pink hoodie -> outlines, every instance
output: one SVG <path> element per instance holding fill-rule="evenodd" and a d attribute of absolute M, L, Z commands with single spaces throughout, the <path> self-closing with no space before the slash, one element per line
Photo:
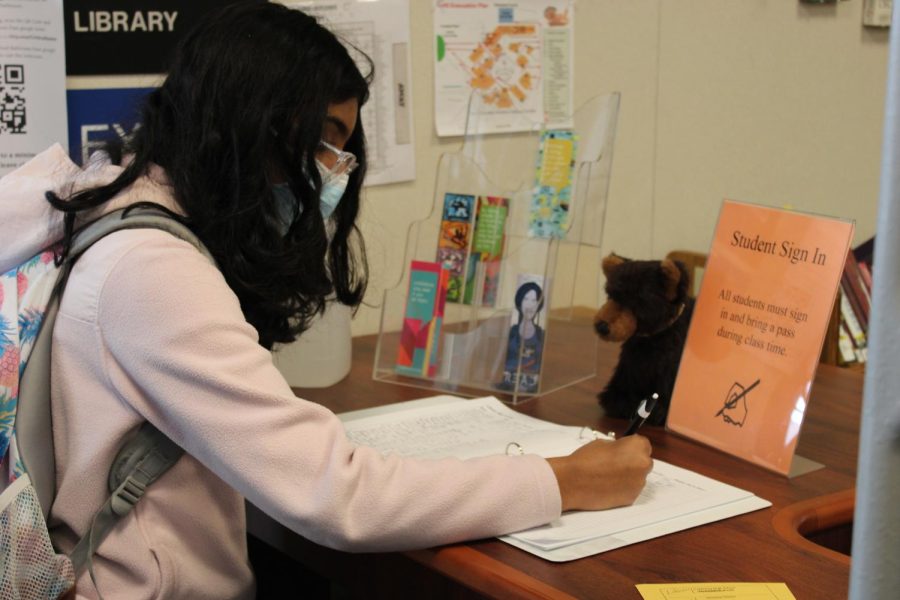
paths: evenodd
<path fill-rule="evenodd" d="M 54 541 L 62 551 L 70 551 L 107 495 L 107 470 L 123 440 L 147 419 L 187 450 L 183 458 L 150 488 L 136 508 L 104 541 L 94 558 L 94 570 L 104 598 L 220 599 L 253 597 L 254 586 L 246 555 L 244 497 L 302 536 L 327 546 L 350 551 L 384 551 L 417 548 L 497 535 L 545 523 L 560 516 L 561 504 L 557 483 L 547 461 L 536 456 L 427 461 L 387 457 L 348 442 L 340 422 L 328 409 L 295 397 L 241 313 L 238 301 L 217 269 L 187 243 L 158 230 L 129 230 L 112 234 L 88 250 L 76 264 L 64 295 L 53 337 L 52 395 L 58 495 L 51 512 Z M 0 272 L 4 272 L 61 236 L 61 217 L 43 198 L 49 188 L 62 194 L 111 181 L 122 169 L 97 159 L 82 172 L 57 144 L 0 181 Z M 137 182 L 102 210 L 109 210 L 143 200 L 178 209 L 162 174 L 156 173 Z M 97 597 L 87 573 L 78 580 L 78 598 Z"/>

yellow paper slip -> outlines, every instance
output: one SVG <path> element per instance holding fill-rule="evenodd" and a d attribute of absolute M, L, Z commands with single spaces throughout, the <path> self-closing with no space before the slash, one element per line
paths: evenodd
<path fill-rule="evenodd" d="M 644 600 L 797 600 L 784 583 L 728 583 L 687 583 L 665 584 L 640 584 L 636 586 Z"/>

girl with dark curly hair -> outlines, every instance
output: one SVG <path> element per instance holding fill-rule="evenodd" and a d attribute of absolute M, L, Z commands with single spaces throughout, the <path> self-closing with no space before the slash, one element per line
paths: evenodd
<path fill-rule="evenodd" d="M 243 598 L 254 596 L 253 577 L 247 559 L 244 498 L 291 529 L 322 545 L 357 551 L 402 550 L 496 535 L 547 523 L 568 509 L 606 507 L 633 502 L 651 465 L 647 440 L 636 436 L 616 443 L 595 442 L 566 457 L 546 460 L 535 455 L 432 461 L 406 459 L 351 445 L 334 413 L 296 397 L 274 366 L 268 348 L 297 338 L 330 297 L 355 307 L 366 286 L 365 254 L 355 226 L 367 156 L 359 110 L 368 97 L 368 82 L 342 44 L 310 16 L 274 3 L 243 2 L 215 10 L 181 41 L 166 80 L 145 102 L 139 130 L 125 144 L 94 155 L 83 170 L 70 162 L 59 145 L 46 151 L 3 180 L 13 190 L 39 182 L 52 192 L 28 201 L 0 203 L 0 273 L 59 238 L 67 248 L 79 225 L 114 209 L 150 203 L 164 208 L 190 228 L 214 256 L 215 266 L 192 245 L 158 229 L 119 230 L 91 246 L 74 265 L 53 331 L 51 398 L 57 491 L 49 519 L 54 544 L 65 553 L 90 529 L 92 515 L 106 499 L 107 471 L 122 443 L 147 420 L 186 451 L 102 541 L 92 561 L 98 587 L 106 598 Z M 78 592 L 94 594 L 92 583 L 82 574 L 77 581 Z"/>

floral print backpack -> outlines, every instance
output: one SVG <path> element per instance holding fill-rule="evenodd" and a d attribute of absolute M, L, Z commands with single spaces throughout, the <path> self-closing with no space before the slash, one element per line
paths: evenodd
<path fill-rule="evenodd" d="M 0 600 L 73 598 L 76 577 L 86 568 L 91 571 L 91 556 L 117 521 L 128 513 L 149 485 L 179 459 L 184 451 L 147 423 L 120 452 L 111 469 L 109 500 L 95 514 L 90 531 L 82 538 L 70 555 L 57 554 L 52 545 L 46 520 L 55 495 L 55 466 L 50 414 L 50 349 L 56 312 L 72 265 L 88 247 L 109 233 L 127 228 L 159 228 L 191 243 L 213 260 L 189 229 L 164 211 L 141 205 L 107 214 L 76 232 L 68 257 L 59 261 L 59 247 L 50 247 L 0 276 L 0 460 Z"/>

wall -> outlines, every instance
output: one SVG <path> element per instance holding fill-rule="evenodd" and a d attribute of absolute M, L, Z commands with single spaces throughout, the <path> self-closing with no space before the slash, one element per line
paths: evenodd
<path fill-rule="evenodd" d="M 622 98 L 611 183 L 605 241 L 596 258 L 611 250 L 637 258 L 658 257 L 673 249 L 708 250 L 721 200 L 727 198 L 856 219 L 856 244 L 872 236 L 875 230 L 887 57 L 887 32 L 861 26 L 862 0 L 820 6 L 788 0 L 583 0 L 576 3 L 575 79 L 576 107 L 594 95 L 619 90 Z M 408 223 L 429 213 L 433 195 L 434 170 L 441 153 L 458 149 L 460 139 L 439 139 L 434 135 L 432 64 L 432 1 L 411 0 L 416 154 L 416 181 L 366 189 L 362 229 L 367 240 L 372 271 L 371 291 L 353 323 L 354 336 L 378 331 L 381 291 L 399 278 Z M 594 271 L 579 280 L 575 303 L 596 305 L 598 284 Z"/>

